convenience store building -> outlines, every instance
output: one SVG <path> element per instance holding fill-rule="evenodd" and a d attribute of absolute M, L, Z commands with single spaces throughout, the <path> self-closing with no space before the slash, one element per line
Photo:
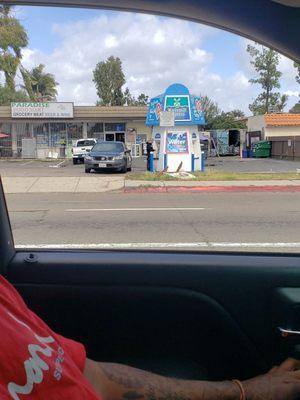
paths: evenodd
<path fill-rule="evenodd" d="M 52 103 L 13 103 L 9 106 L 0 106 L 0 157 L 29 158 L 56 158 L 64 154 L 71 158 L 71 149 L 77 139 L 88 138 L 97 138 L 104 141 L 123 141 L 132 151 L 132 156 L 141 156 L 144 142 L 151 137 L 151 129 L 145 125 L 147 106 L 74 106 L 73 103 L 54 102 Z"/>

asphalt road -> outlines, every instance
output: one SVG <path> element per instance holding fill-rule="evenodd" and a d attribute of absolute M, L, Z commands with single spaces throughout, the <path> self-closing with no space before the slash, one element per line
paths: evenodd
<path fill-rule="evenodd" d="M 271 251 L 300 252 L 300 193 L 159 193 L 155 194 L 143 193 L 127 193 L 51 194 L 7 194 L 7 199 L 16 245 L 30 246 L 39 245 L 68 247 L 125 248 L 151 248 L 203 250 Z"/>

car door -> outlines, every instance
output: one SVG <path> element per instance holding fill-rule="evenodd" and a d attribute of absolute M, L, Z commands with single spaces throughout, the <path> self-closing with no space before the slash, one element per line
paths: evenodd
<path fill-rule="evenodd" d="M 183 251 L 179 252 L 161 251 L 108 251 L 15 249 L 3 192 L 0 184 L 0 271 L 19 291 L 29 306 L 43 318 L 54 329 L 60 333 L 85 343 L 89 357 L 97 360 L 121 362 L 170 376 L 192 379 L 228 379 L 233 377 L 243 379 L 263 372 L 286 357 L 299 354 L 300 294 L 300 255 L 254 253 L 250 254 L 213 252 L 201 253 Z"/>
<path fill-rule="evenodd" d="M 14 250 L 6 208 L 1 206 L 1 271 L 15 286 L 30 307 L 47 321 L 49 325 L 60 333 L 84 343 L 90 358 L 124 363 L 171 376 L 195 379 L 226 379 L 234 376 L 243 379 L 262 372 L 285 357 L 297 354 L 299 345 L 297 337 L 279 334 L 278 328 L 299 330 L 300 280 L 299 256 L 220 254 L 210 254 L 133 251 L 104 251 Z M 4 196 L 1 190 L 1 204 L 4 204 Z"/>

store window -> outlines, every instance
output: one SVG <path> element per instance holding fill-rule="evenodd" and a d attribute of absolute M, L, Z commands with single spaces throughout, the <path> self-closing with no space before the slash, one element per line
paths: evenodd
<path fill-rule="evenodd" d="M 13 128 L 16 135 L 17 151 L 17 157 L 20 157 L 22 152 L 22 138 L 29 138 L 32 136 L 31 131 L 31 127 L 29 123 L 15 123 Z"/>
<path fill-rule="evenodd" d="M 95 122 L 88 122 L 87 130 L 88 136 L 88 137 L 92 138 L 93 137 L 100 138 L 101 140 L 101 134 L 103 134 L 104 130 L 104 125 L 103 123 Z M 103 138 L 102 139 L 103 141 Z"/>
<path fill-rule="evenodd" d="M 49 137 L 49 123 L 33 123 L 27 128 L 32 131 L 32 136 L 36 138 L 36 143 L 38 147 L 48 147 L 50 138 Z"/>
<path fill-rule="evenodd" d="M 105 123 L 105 131 L 108 132 L 124 132 L 125 130 L 125 123 Z"/>
<path fill-rule="evenodd" d="M 82 138 L 83 136 L 83 123 L 68 123 L 67 126 L 67 132 L 68 144 L 72 144 L 77 140 Z"/>
<path fill-rule="evenodd" d="M 11 136 L 12 128 L 12 124 L 10 123 L 0 123 L 0 133 L 2 134 L 0 138 L 0 157 L 11 157 L 12 155 L 12 140 Z"/>
<path fill-rule="evenodd" d="M 67 136 L 66 123 L 62 122 L 57 122 L 59 123 L 50 123 L 50 146 L 53 147 L 61 146 L 62 144 L 66 144 L 67 140 Z"/>

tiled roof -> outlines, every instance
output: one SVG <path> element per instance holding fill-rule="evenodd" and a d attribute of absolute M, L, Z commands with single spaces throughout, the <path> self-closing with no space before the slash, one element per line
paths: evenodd
<path fill-rule="evenodd" d="M 270 114 L 266 114 L 264 115 L 266 126 L 300 126 L 300 113 L 296 114 L 282 113 L 274 113 Z"/>

